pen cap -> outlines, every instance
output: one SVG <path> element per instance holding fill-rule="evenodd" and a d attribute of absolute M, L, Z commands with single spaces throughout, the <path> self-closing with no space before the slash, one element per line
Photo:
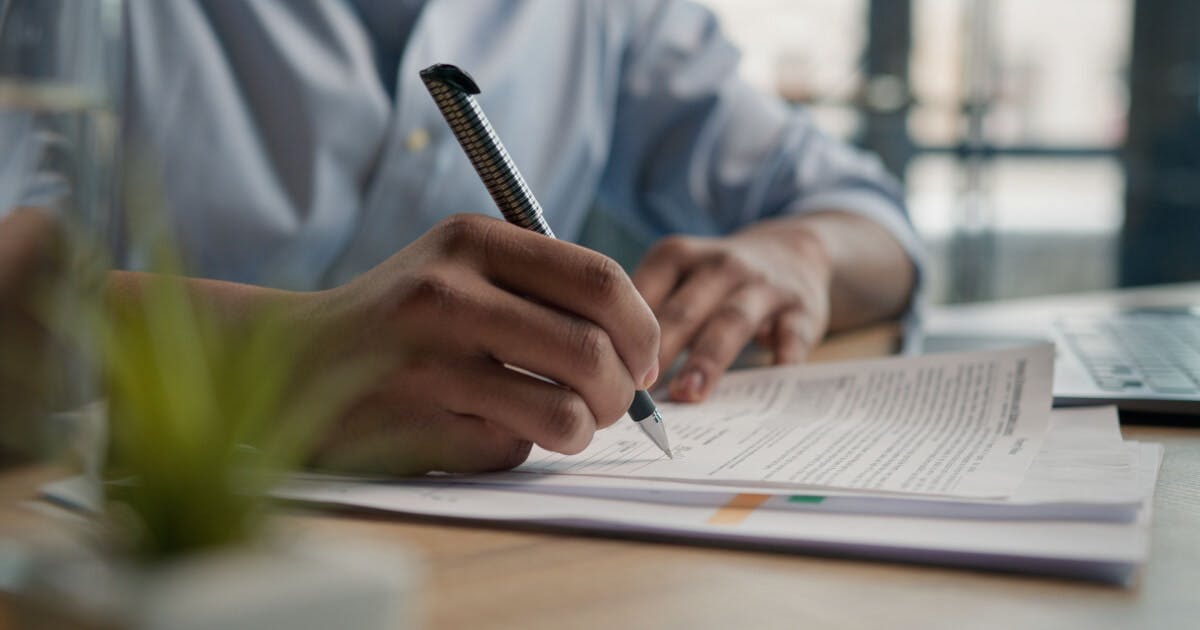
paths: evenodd
<path fill-rule="evenodd" d="M 465 72 L 451 64 L 436 64 L 421 71 L 420 76 L 442 114 L 498 208 L 510 223 L 552 237 L 554 233 L 544 219 L 540 205 L 532 193 L 474 97 L 480 90 L 474 80 Z"/>
<path fill-rule="evenodd" d="M 469 94 L 479 94 L 480 90 L 477 84 L 469 74 L 456 66 L 451 64 L 435 64 L 420 71 L 420 75 L 425 82 L 434 81 L 441 81 Z"/>

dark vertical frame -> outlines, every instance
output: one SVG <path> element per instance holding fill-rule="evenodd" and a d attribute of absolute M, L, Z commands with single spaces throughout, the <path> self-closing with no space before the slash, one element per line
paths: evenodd
<path fill-rule="evenodd" d="M 1127 286 L 1200 279 L 1200 3 L 1193 0 L 1139 0 L 1134 4 L 1133 46 L 1129 73 L 1130 101 L 1128 136 L 1123 155 L 1126 167 L 1126 217 L 1121 239 L 1120 284 Z"/>
<path fill-rule="evenodd" d="M 912 103 L 909 66 L 912 41 L 912 9 L 910 0 L 870 0 L 868 10 L 868 24 L 865 63 L 866 78 L 862 102 L 863 126 L 860 144 L 878 154 L 889 171 L 902 178 L 913 155 L 914 148 L 908 132 L 907 122 Z M 885 89 L 891 92 L 900 91 L 899 98 L 890 102 L 877 102 L 871 96 L 873 88 Z"/>

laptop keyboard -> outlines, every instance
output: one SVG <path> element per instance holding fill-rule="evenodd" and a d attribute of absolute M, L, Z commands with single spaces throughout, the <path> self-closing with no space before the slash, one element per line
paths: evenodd
<path fill-rule="evenodd" d="M 1093 317 L 1074 317 L 1057 320 L 1056 326 L 1074 352 L 1083 362 L 1099 387 L 1112 392 L 1140 392 L 1148 390 L 1161 394 L 1184 395 L 1200 393 L 1200 316 L 1184 312 L 1162 312 L 1144 311 Z"/>

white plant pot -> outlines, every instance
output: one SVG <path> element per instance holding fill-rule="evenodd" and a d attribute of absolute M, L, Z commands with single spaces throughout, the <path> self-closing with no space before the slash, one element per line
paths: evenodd
<path fill-rule="evenodd" d="M 369 542 L 334 541 L 306 538 L 278 547 L 239 549 L 202 555 L 133 576 L 127 598 L 122 598 L 128 606 L 128 627 L 138 630 L 326 630 L 333 629 L 390 630 L 423 626 L 419 607 L 420 565 L 412 555 L 393 546 Z"/>
<path fill-rule="evenodd" d="M 155 567 L 113 566 L 80 549 L 51 552 L 7 546 L 0 565 L 19 568 L 22 579 L 6 604 L 20 628 L 36 629 L 137 630 L 395 630 L 424 626 L 420 589 L 425 571 L 415 556 L 392 544 L 304 536 L 279 544 L 252 545 L 199 554 Z"/>

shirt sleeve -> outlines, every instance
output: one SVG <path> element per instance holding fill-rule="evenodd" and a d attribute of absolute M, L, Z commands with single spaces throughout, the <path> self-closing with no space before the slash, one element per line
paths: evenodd
<path fill-rule="evenodd" d="M 751 87 L 737 76 L 738 51 L 721 33 L 714 14 L 695 4 L 679 0 L 646 1 L 630 2 L 633 17 L 620 74 L 610 160 L 601 183 L 598 208 L 635 233 L 654 239 L 672 233 L 721 236 L 760 219 L 824 210 L 855 212 L 881 225 L 900 243 L 912 260 L 920 284 L 924 251 L 909 221 L 900 184 L 886 172 L 877 159 L 822 133 L 805 113 Z"/>

